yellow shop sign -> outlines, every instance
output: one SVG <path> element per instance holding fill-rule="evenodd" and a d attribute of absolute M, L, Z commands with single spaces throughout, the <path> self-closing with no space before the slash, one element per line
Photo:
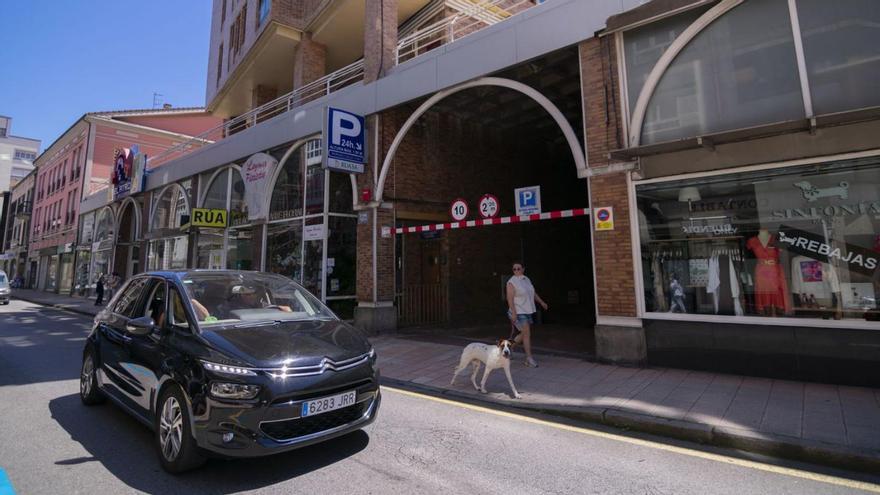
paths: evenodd
<path fill-rule="evenodd" d="M 202 227 L 223 228 L 227 227 L 228 221 L 228 211 L 224 209 L 217 209 L 195 208 L 192 210 L 191 225 L 195 227 Z"/>

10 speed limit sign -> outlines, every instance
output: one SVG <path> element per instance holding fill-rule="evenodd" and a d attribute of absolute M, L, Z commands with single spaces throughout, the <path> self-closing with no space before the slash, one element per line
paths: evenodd
<path fill-rule="evenodd" d="M 451 205 L 450 210 L 451 216 L 453 220 L 457 221 L 461 221 L 467 218 L 469 212 L 469 208 L 466 201 L 463 199 L 456 199 Z"/>
<path fill-rule="evenodd" d="M 479 201 L 479 214 L 484 218 L 493 218 L 498 215 L 499 209 L 498 198 L 491 194 L 484 194 Z"/>

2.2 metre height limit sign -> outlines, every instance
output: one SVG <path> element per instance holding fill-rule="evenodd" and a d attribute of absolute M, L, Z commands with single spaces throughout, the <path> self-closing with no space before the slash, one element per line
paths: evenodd
<path fill-rule="evenodd" d="M 363 173 L 366 160 L 365 120 L 363 116 L 329 106 L 325 115 L 323 157 L 325 168 L 346 173 Z"/>

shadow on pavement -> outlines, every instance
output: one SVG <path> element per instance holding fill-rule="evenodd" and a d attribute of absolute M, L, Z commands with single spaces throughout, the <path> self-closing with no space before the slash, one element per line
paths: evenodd
<path fill-rule="evenodd" d="M 343 460 L 365 449 L 370 441 L 368 434 L 361 430 L 330 441 L 282 454 L 259 458 L 228 460 L 212 459 L 202 468 L 177 476 L 163 472 L 157 458 L 152 431 L 111 403 L 90 407 L 84 406 L 76 393 L 51 400 L 49 406 L 53 419 L 70 434 L 71 438 L 85 448 L 90 456 L 56 460 L 55 464 L 69 466 L 75 470 L 76 465 L 91 462 L 99 462 L 118 479 L 134 489 L 149 493 L 193 492 L 198 493 L 230 493 L 257 489 L 295 478 Z"/>
<path fill-rule="evenodd" d="M 81 353 L 90 329 L 91 321 L 86 317 L 59 310 L 33 306 L 25 307 L 17 306 L 15 300 L 13 305 L 5 306 L 0 311 L 0 386 L 17 385 L 72 379 L 78 378 L 81 360 Z"/>

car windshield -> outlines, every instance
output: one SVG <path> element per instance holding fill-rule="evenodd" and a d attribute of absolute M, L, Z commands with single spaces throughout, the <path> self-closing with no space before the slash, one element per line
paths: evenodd
<path fill-rule="evenodd" d="M 240 323 L 262 321 L 283 321 L 336 319 L 335 315 L 316 298 L 302 287 L 284 276 L 255 272 L 220 271 L 216 272 L 189 272 L 182 279 L 195 316 L 200 326 L 213 325 L 235 325 Z"/>
<path fill-rule="evenodd" d="M 0 274 L 0 284 L 4 284 L 7 282 L 6 275 L 1 273 Z"/>

